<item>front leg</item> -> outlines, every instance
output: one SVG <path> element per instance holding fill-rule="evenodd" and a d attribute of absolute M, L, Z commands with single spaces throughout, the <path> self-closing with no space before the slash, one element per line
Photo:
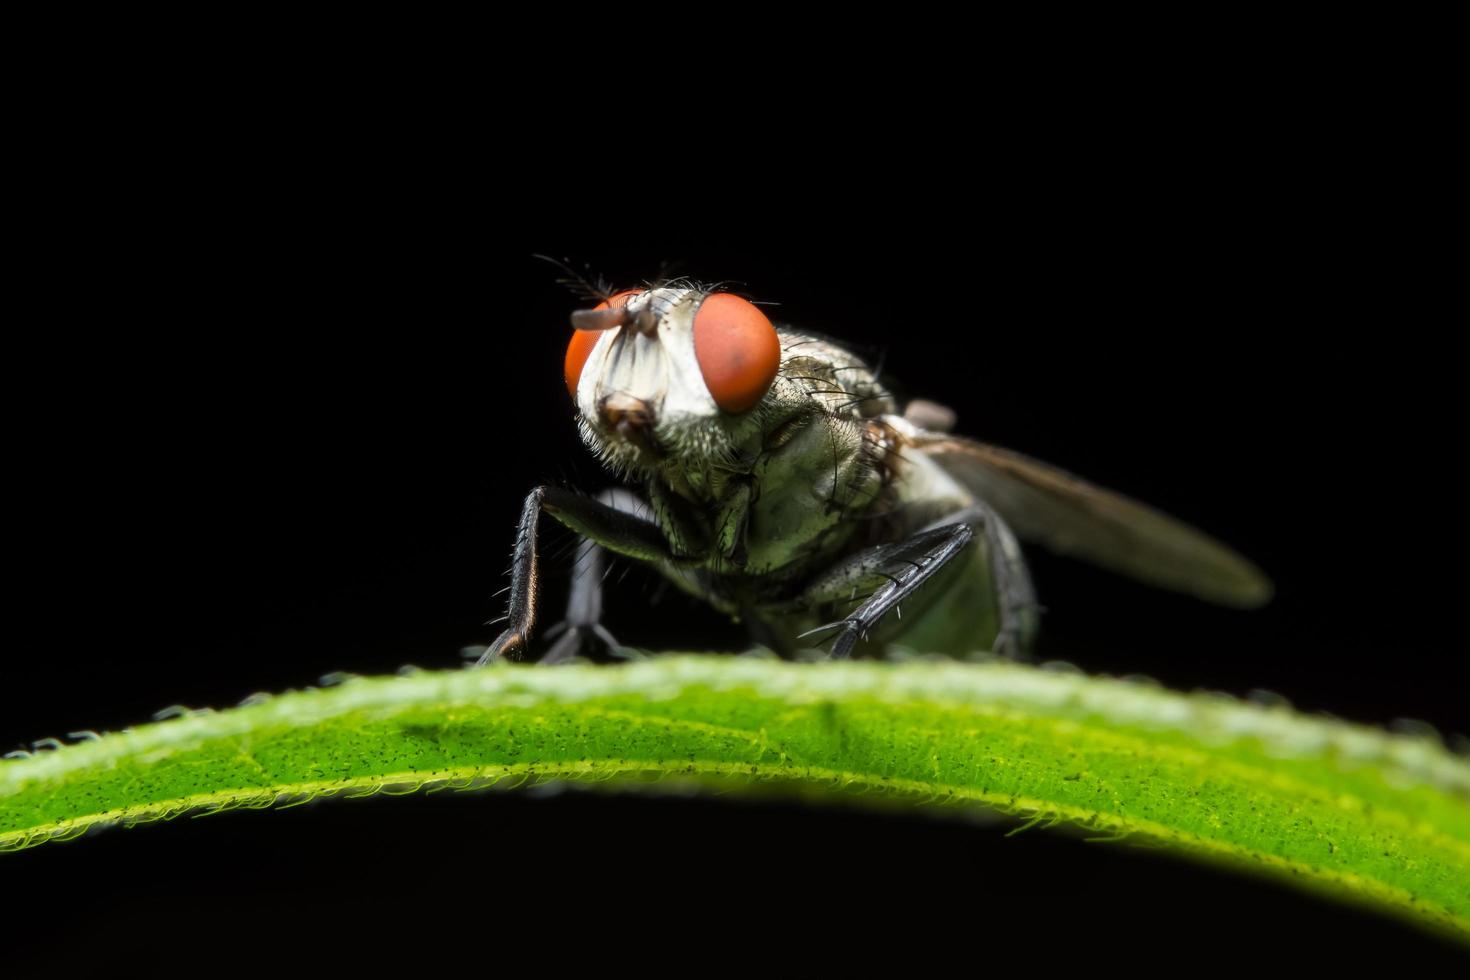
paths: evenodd
<path fill-rule="evenodd" d="M 517 649 L 523 649 L 535 623 L 539 588 L 537 543 L 539 516 L 543 510 L 571 529 L 606 549 L 631 558 L 654 563 L 672 562 L 674 558 L 662 531 L 656 524 L 596 499 L 555 487 L 543 486 L 535 489 L 526 498 L 520 520 L 513 559 L 508 615 L 509 625 L 479 659 L 477 666 L 482 666 Z"/>
<path fill-rule="evenodd" d="M 576 549 L 570 590 L 564 620 L 544 633 L 544 638 L 556 641 L 539 660 L 544 666 L 569 662 L 599 642 L 609 652 L 617 652 L 618 642 L 602 625 L 603 584 L 606 562 L 604 548 L 589 538 L 583 538 Z M 649 505 L 632 492 L 621 488 L 611 488 L 598 493 L 597 501 L 643 520 L 650 520 Z"/>

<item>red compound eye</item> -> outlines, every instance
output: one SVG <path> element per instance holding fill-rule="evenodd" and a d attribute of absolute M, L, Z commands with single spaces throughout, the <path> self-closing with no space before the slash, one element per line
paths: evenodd
<path fill-rule="evenodd" d="M 564 378 L 571 397 L 575 400 L 580 377 L 585 363 L 597 341 L 602 335 L 602 331 L 590 331 L 576 330 L 568 346 L 564 362 Z M 600 302 L 594 309 L 606 309 L 613 305 L 626 305 L 629 299 L 644 290 L 638 289 L 619 292 L 606 301 Z"/>
<path fill-rule="evenodd" d="M 694 322 L 695 353 L 706 385 L 718 406 L 726 412 L 739 413 L 750 409 L 760 401 L 772 383 L 779 368 L 781 349 L 776 331 L 768 318 L 752 303 L 733 294 L 717 293 L 705 297 L 698 310 Z"/>

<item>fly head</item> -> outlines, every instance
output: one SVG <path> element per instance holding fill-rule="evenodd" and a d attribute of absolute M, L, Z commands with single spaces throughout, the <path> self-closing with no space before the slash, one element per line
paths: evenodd
<path fill-rule="evenodd" d="M 680 285 L 625 291 L 571 316 L 575 330 L 565 361 L 566 382 L 577 409 L 581 437 L 608 466 L 620 474 L 659 475 L 671 482 L 688 478 L 707 481 L 750 464 L 772 412 L 768 396 L 780 367 L 782 350 L 775 326 L 753 303 L 734 295 Z"/>

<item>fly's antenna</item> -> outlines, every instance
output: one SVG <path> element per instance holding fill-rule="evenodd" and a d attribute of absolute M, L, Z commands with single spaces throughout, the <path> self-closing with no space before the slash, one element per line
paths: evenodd
<path fill-rule="evenodd" d="M 563 273 L 555 281 L 568 289 L 579 298 L 596 302 L 607 302 L 614 293 L 613 287 L 600 275 L 590 272 L 582 273 L 571 267 L 568 260 L 559 260 L 553 257 L 541 254 L 532 254 L 532 258 L 551 264 Z"/>

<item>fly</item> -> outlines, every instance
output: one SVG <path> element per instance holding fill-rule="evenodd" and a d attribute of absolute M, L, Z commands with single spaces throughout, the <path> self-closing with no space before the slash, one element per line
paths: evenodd
<path fill-rule="evenodd" d="M 478 662 L 524 655 L 538 618 L 538 537 L 541 515 L 549 515 L 582 536 L 568 609 L 542 662 L 562 662 L 614 641 L 600 623 L 606 551 L 651 565 L 680 588 L 745 624 L 755 641 L 791 658 L 830 642 L 829 656 L 882 655 L 891 645 L 963 658 L 986 652 L 1013 657 L 1027 651 L 1037 630 L 1038 606 L 1018 539 L 1027 539 L 1143 581 L 1226 606 L 1250 608 L 1267 602 L 1273 587 L 1258 568 L 1228 547 L 1171 517 L 1026 456 L 950 433 L 954 415 L 933 402 L 913 401 L 902 412 L 863 361 L 834 343 L 773 322 L 754 304 L 734 294 L 677 280 L 615 293 L 597 289 L 595 306 L 575 312 L 563 369 L 582 440 L 612 472 L 640 489 L 609 489 L 594 497 L 549 485 L 534 488 L 523 504 L 514 553 L 507 626 Z"/>

